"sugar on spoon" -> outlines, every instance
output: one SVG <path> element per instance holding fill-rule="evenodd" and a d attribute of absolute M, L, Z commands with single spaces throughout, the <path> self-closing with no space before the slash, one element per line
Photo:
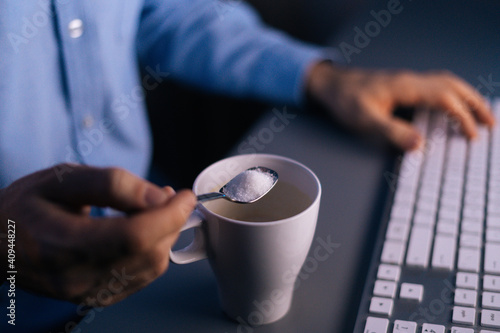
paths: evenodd
<path fill-rule="evenodd" d="M 240 173 L 233 178 L 217 192 L 202 194 L 197 196 L 198 202 L 202 202 L 222 198 L 238 203 L 252 203 L 260 199 L 270 191 L 278 181 L 278 176 L 277 172 L 268 168 L 259 166 L 248 169 Z"/>

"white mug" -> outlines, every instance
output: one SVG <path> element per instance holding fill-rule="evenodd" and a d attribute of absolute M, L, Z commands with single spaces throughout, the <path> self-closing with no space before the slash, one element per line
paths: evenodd
<path fill-rule="evenodd" d="M 244 324 L 255 326 L 273 322 L 283 317 L 290 308 L 295 281 L 308 253 L 314 235 L 320 203 L 321 189 L 319 180 L 309 168 L 291 159 L 275 155 L 261 154 L 232 156 L 213 164 L 200 173 L 193 184 L 193 190 L 196 195 L 216 191 L 240 172 L 254 166 L 265 166 L 278 172 L 279 179 L 275 187 L 259 201 L 251 204 L 239 204 L 220 199 L 199 204 L 183 229 L 195 228 L 193 242 L 183 250 L 171 251 L 170 258 L 174 263 L 184 264 L 207 258 L 216 276 L 222 308 L 228 316 Z"/>

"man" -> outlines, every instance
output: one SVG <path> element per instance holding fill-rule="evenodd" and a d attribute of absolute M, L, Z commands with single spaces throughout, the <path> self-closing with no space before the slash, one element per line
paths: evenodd
<path fill-rule="evenodd" d="M 144 109 L 142 89 L 150 89 L 166 76 L 211 91 L 238 97 L 251 97 L 274 102 L 301 105 L 306 95 L 326 107 L 334 118 L 352 129 L 383 137 L 402 149 L 414 149 L 423 144 L 420 134 L 407 123 L 391 116 L 395 106 L 425 106 L 446 111 L 459 121 L 466 136 L 472 139 L 476 134 L 476 121 L 492 126 L 494 121 L 483 98 L 465 82 L 446 72 L 427 73 L 371 71 L 341 67 L 338 52 L 303 44 L 262 25 L 249 7 L 239 1 L 221 12 L 216 0 L 143 0 L 73 1 L 61 0 L 26 2 L 7 0 L 0 3 L 0 232 L 7 236 L 9 225 L 15 224 L 15 276 L 18 310 L 33 303 L 33 309 L 23 308 L 23 312 L 37 311 L 40 323 L 18 314 L 17 328 L 26 325 L 30 331 L 48 331 L 53 327 L 64 327 L 75 315 L 83 315 L 86 306 L 105 306 L 116 302 L 147 285 L 167 269 L 169 250 L 197 201 L 190 191 L 174 192 L 172 188 L 161 188 L 144 180 L 149 166 L 150 150 L 149 132 Z M 1 272 L 8 272 L 8 239 L 3 237 L 0 247 Z M 2 307 L 8 305 L 7 290 L 11 284 L 4 283 L 1 290 Z M 140 63 L 146 74 L 141 81 L 137 69 Z M 107 214 L 106 206 L 124 214 Z"/>

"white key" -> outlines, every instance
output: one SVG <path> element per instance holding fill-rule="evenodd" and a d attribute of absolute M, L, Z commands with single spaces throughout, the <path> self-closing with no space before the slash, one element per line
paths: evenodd
<path fill-rule="evenodd" d="M 445 333 L 445 326 L 432 324 L 424 323 L 422 327 L 422 332 L 426 332 Z"/>
<path fill-rule="evenodd" d="M 478 286 L 478 282 L 479 278 L 477 274 L 471 273 L 458 272 L 456 278 L 456 284 L 457 288 L 464 288 L 477 290 Z"/>
<path fill-rule="evenodd" d="M 486 273 L 499 274 L 500 272 L 500 244 L 490 243 L 486 243 L 485 248 L 485 250 L 484 269 Z"/>
<path fill-rule="evenodd" d="M 486 241 L 492 243 L 500 243 L 500 229 L 494 228 L 487 228 L 486 231 Z"/>
<path fill-rule="evenodd" d="M 500 228 L 500 216 L 490 215 L 487 218 L 487 227 L 493 227 Z"/>
<path fill-rule="evenodd" d="M 437 234 L 442 234 L 449 235 L 455 237 L 457 236 L 458 232 L 458 224 L 450 223 L 449 221 L 445 220 L 439 220 L 437 226 Z"/>
<path fill-rule="evenodd" d="M 483 288 L 484 290 L 495 291 L 500 291 L 500 276 L 486 275 L 484 275 L 483 280 Z"/>
<path fill-rule="evenodd" d="M 416 300 L 420 302 L 422 300 L 424 289 L 422 285 L 409 283 L 403 283 L 402 282 L 399 296 L 403 299 L 407 299 Z"/>
<path fill-rule="evenodd" d="M 399 320 L 395 320 L 394 325 L 393 333 L 415 333 L 417 328 L 417 323 L 415 322 Z"/>
<path fill-rule="evenodd" d="M 476 248 L 477 249 L 481 247 L 482 245 L 482 237 L 476 234 L 471 234 L 465 233 L 460 235 L 460 247 Z"/>
<path fill-rule="evenodd" d="M 455 304 L 460 305 L 464 305 L 474 307 L 476 306 L 477 296 L 477 292 L 474 290 L 470 290 L 457 288 L 455 291 L 454 302 Z"/>
<path fill-rule="evenodd" d="M 415 225 L 421 225 L 431 227 L 435 224 L 435 216 L 430 214 L 431 213 L 425 212 L 420 211 L 416 213 L 414 217 L 413 222 Z"/>
<path fill-rule="evenodd" d="M 435 238 L 434 246 L 434 250 L 432 260 L 432 268 L 441 268 L 449 270 L 452 270 L 454 267 L 456 248 L 456 239 L 452 236 L 438 234 Z"/>
<path fill-rule="evenodd" d="M 417 214 L 421 212 L 426 212 L 434 216 L 437 211 L 437 202 L 421 201 L 420 200 L 417 204 Z"/>
<path fill-rule="evenodd" d="M 377 278 L 385 280 L 395 281 L 399 281 L 401 269 L 397 266 L 384 264 L 380 264 L 378 270 L 377 274 Z"/>
<path fill-rule="evenodd" d="M 452 322 L 454 323 L 463 324 L 474 325 L 475 323 L 475 310 L 476 309 L 467 307 L 455 306 L 453 309 Z"/>
<path fill-rule="evenodd" d="M 470 233 L 474 234 L 481 235 L 483 231 L 483 227 L 482 223 L 472 222 L 469 220 L 464 220 L 462 223 L 461 227 L 462 233 Z"/>
<path fill-rule="evenodd" d="M 483 329 L 479 331 L 481 332 L 479 333 L 498 333 L 498 331 L 485 330 Z"/>
<path fill-rule="evenodd" d="M 375 296 L 379 296 L 392 298 L 395 296 L 397 284 L 396 283 L 391 281 L 377 280 L 374 287 L 373 293 Z"/>
<path fill-rule="evenodd" d="M 413 206 L 408 204 L 408 205 L 395 204 L 392 208 L 391 215 L 391 219 L 396 218 L 398 218 L 406 221 L 410 219 L 412 215 L 413 211 Z"/>
<path fill-rule="evenodd" d="M 474 329 L 459 327 L 452 327 L 450 332 L 453 333 L 474 333 Z"/>
<path fill-rule="evenodd" d="M 381 262 L 391 264 L 396 264 L 400 265 L 403 260 L 405 247 L 404 243 L 390 240 L 386 240 L 383 248 L 381 258 Z"/>
<path fill-rule="evenodd" d="M 398 189 L 394 198 L 394 204 L 397 204 L 413 206 L 415 202 L 416 194 L 412 188 L 408 189 L 398 188 Z"/>
<path fill-rule="evenodd" d="M 411 233 L 406 261 L 406 265 L 421 267 L 426 268 L 428 264 L 433 234 L 432 229 L 420 226 L 414 226 Z"/>
<path fill-rule="evenodd" d="M 393 301 L 392 299 L 377 297 L 372 297 L 369 310 L 372 313 L 380 314 L 390 316 L 392 312 L 393 305 Z"/>
<path fill-rule="evenodd" d="M 487 308 L 500 309 L 500 293 L 490 292 L 483 292 L 482 297 L 482 307 Z"/>
<path fill-rule="evenodd" d="M 481 253 L 479 249 L 476 249 L 460 247 L 458 257 L 458 269 L 466 271 L 479 272 L 480 264 L 480 257 Z"/>
<path fill-rule="evenodd" d="M 500 197 L 497 199 L 493 199 L 492 196 L 499 196 L 496 194 L 490 194 L 489 200 L 487 208 L 487 216 L 494 218 L 496 217 L 497 219 L 500 215 Z"/>
<path fill-rule="evenodd" d="M 484 220 L 484 210 L 480 209 L 476 206 L 471 207 L 469 206 L 467 207 L 465 207 L 463 211 L 463 215 L 465 218 L 469 218 L 474 220 L 480 222 Z"/>
<path fill-rule="evenodd" d="M 453 211 L 442 209 L 439 212 L 439 219 L 443 219 L 458 220 L 460 215 L 460 212 L 458 211 Z"/>
<path fill-rule="evenodd" d="M 366 323 L 365 328 L 363 332 L 366 333 L 387 333 L 387 330 L 389 325 L 389 321 L 388 319 L 373 317 L 368 317 Z"/>
<path fill-rule="evenodd" d="M 481 324 L 482 326 L 491 327 L 500 327 L 500 311 L 490 310 L 482 310 L 481 313 Z"/>
<path fill-rule="evenodd" d="M 389 239 L 397 241 L 406 242 L 407 238 L 408 238 L 409 228 L 409 224 L 404 223 L 400 223 L 397 221 L 393 220 L 389 222 L 388 228 L 386 234 L 386 238 Z"/>

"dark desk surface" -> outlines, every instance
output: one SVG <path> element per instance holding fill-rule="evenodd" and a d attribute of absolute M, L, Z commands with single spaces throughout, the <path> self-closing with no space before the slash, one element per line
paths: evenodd
<path fill-rule="evenodd" d="M 309 115 L 298 115 L 282 132 L 276 133 L 261 152 L 280 154 L 299 160 L 316 172 L 322 183 L 323 192 L 316 237 L 330 238 L 341 245 L 329 258 L 301 278 L 300 286 L 295 292 L 292 307 L 288 315 L 277 323 L 251 329 L 239 326 L 225 317 L 219 308 L 215 280 L 207 261 L 183 266 L 172 265 L 165 275 L 143 290 L 120 303 L 95 313 L 90 323 L 82 322 L 79 326 L 81 332 L 222 332 L 227 333 L 258 332 L 323 332 L 344 333 L 354 313 L 353 296 L 362 285 L 357 279 L 363 266 L 364 252 L 370 241 L 370 229 L 378 220 L 384 201 L 384 172 L 391 170 L 394 157 L 388 150 L 370 145 L 363 141 L 341 131 L 335 130 L 324 119 Z M 498 63 L 500 53 L 498 12 L 499 6 L 496 2 L 479 2 L 441 1 L 437 2 L 401 1 L 404 9 L 358 54 L 353 55 L 351 65 L 378 67 L 405 67 L 419 70 L 442 68 L 453 70 L 485 94 L 500 95 L 500 87 L 494 86 L 486 87 L 482 79 L 500 82 L 500 67 Z M 356 26 L 362 27 L 373 18 L 369 11 L 385 9 L 388 1 L 377 1 L 346 25 L 343 30 L 330 44 L 337 46 L 343 41 L 352 43 Z M 253 127 L 254 134 L 267 127 L 272 113 Z M 312 248 L 319 244 L 314 240 Z"/>

